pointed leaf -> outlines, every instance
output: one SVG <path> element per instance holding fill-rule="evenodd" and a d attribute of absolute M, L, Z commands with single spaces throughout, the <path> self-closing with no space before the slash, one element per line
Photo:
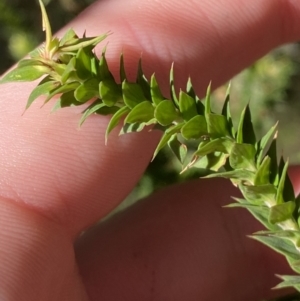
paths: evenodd
<path fill-rule="evenodd" d="M 295 207 L 295 203 L 291 201 L 289 201 L 287 202 L 272 206 L 270 209 L 269 221 L 273 224 L 282 222 L 291 218 L 292 218 Z"/>
<path fill-rule="evenodd" d="M 179 108 L 179 103 L 176 93 L 174 81 L 174 64 L 173 62 L 170 70 L 170 77 L 169 81 L 170 91 L 171 99 L 176 108 Z"/>
<path fill-rule="evenodd" d="M 136 82 L 141 88 L 143 91 L 144 96 L 145 94 L 146 99 L 150 100 L 151 98 L 150 86 L 148 81 L 143 72 L 142 67 L 142 60 L 140 59 L 138 64 L 138 68 Z"/>
<path fill-rule="evenodd" d="M 268 246 L 279 253 L 285 256 L 292 258 L 296 260 L 299 259 L 299 253 L 297 249 L 295 247 L 293 243 L 288 240 L 273 236 L 256 235 L 250 236 L 250 237 Z"/>
<path fill-rule="evenodd" d="M 192 155 L 195 156 L 204 156 L 215 152 L 230 153 L 232 146 L 233 148 L 234 142 L 226 138 L 218 138 L 204 144 L 200 144 L 197 151 Z"/>
<path fill-rule="evenodd" d="M 127 114 L 131 110 L 128 107 L 124 106 L 115 113 L 111 118 L 108 125 L 106 131 L 105 138 L 106 144 L 107 142 L 107 138 L 109 134 L 118 124 L 123 116 Z"/>
<path fill-rule="evenodd" d="M 26 109 L 28 109 L 33 102 L 40 96 L 43 95 L 47 95 L 49 94 L 51 90 L 55 89 L 57 87 L 58 83 L 54 81 L 46 81 L 48 82 L 41 83 L 35 88 L 32 91 L 29 97 L 27 102 Z"/>
<path fill-rule="evenodd" d="M 199 101 L 199 99 L 196 94 L 193 87 L 192 82 L 190 77 L 189 77 L 187 82 L 186 89 L 187 94 L 195 100 L 195 102 Z"/>
<path fill-rule="evenodd" d="M 208 127 L 208 131 L 210 136 L 213 138 L 217 138 L 226 136 L 230 136 L 230 133 L 229 133 L 227 121 L 225 116 L 211 113 L 205 115 Z"/>
<path fill-rule="evenodd" d="M 120 58 L 120 82 L 122 82 L 126 80 L 127 80 L 126 71 L 125 72 L 124 58 L 123 53 L 121 53 Z"/>
<path fill-rule="evenodd" d="M 110 107 L 111 106 L 115 105 L 118 101 L 122 99 L 122 89 L 121 85 L 116 84 L 115 81 L 109 80 L 104 80 L 100 82 L 99 87 L 99 91 L 100 97 L 105 104 Z"/>
<path fill-rule="evenodd" d="M 210 101 L 211 95 L 211 81 L 207 88 L 205 100 L 205 105 L 204 103 L 205 109 L 205 117 L 208 118 L 208 115 L 212 114 L 211 113 L 211 99 Z"/>
<path fill-rule="evenodd" d="M 91 77 L 92 73 L 91 66 L 91 57 L 92 59 L 91 53 L 87 52 L 89 51 L 84 48 L 81 48 L 78 52 L 76 56 L 76 62 L 75 66 L 77 73 L 78 77 L 83 80 L 85 80 Z"/>
<path fill-rule="evenodd" d="M 277 158 L 277 154 L 276 139 L 273 139 L 269 148 L 267 152 L 266 156 L 270 157 L 271 160 L 270 165 L 270 183 L 271 183 L 276 186 L 278 186 L 279 180 L 278 165 Z"/>
<path fill-rule="evenodd" d="M 75 82 L 72 83 L 63 85 L 58 87 L 53 90 L 50 91 L 50 93 L 46 99 L 45 102 L 46 103 L 53 97 L 56 95 L 63 93 L 69 92 L 70 91 L 74 94 L 75 89 L 79 86 L 79 83 Z"/>
<path fill-rule="evenodd" d="M 124 122 L 125 123 L 140 123 L 147 122 L 152 119 L 153 119 L 154 115 L 154 108 L 151 102 L 147 101 L 144 101 L 135 106 L 130 112 L 127 116 Z"/>
<path fill-rule="evenodd" d="M 187 94 L 182 91 L 180 91 L 179 96 L 179 109 L 182 116 L 185 121 L 188 121 L 197 115 L 197 109 L 195 100 Z"/>
<path fill-rule="evenodd" d="M 257 153 L 258 151 L 257 162 L 260 163 L 263 159 L 263 158 L 267 152 L 268 148 L 271 144 L 271 143 L 274 138 L 276 139 L 277 135 L 278 122 L 259 140 L 259 141 L 257 144 Z"/>
<path fill-rule="evenodd" d="M 175 135 L 172 135 L 168 142 L 168 145 L 174 154 L 181 164 L 184 164 L 187 154 L 187 149 L 186 145 L 183 144 L 178 141 L 177 134 L 173 134 Z"/>
<path fill-rule="evenodd" d="M 276 204 L 281 204 L 285 202 L 292 201 L 294 202 L 295 200 L 295 196 L 294 192 L 293 187 L 287 173 L 288 167 L 288 160 L 284 165 L 281 174 L 277 190 L 276 200 Z"/>
<path fill-rule="evenodd" d="M 198 115 L 196 116 L 195 116 L 187 122 L 184 125 L 181 130 L 181 133 L 185 140 L 193 139 L 197 139 L 204 135 L 207 135 L 208 133 L 207 124 L 204 116 Z"/>
<path fill-rule="evenodd" d="M 269 212 L 269 208 L 260 205 L 256 205 L 248 204 L 247 201 L 241 199 L 235 198 L 233 199 L 237 201 L 240 203 L 233 203 L 226 206 L 224 207 L 233 208 L 244 208 L 248 210 L 258 221 L 268 229 L 271 230 L 278 230 L 278 226 L 270 224 L 268 218 Z"/>
<path fill-rule="evenodd" d="M 132 109 L 138 104 L 144 101 L 147 101 L 143 93 L 143 91 L 139 85 L 135 83 L 130 83 L 126 81 L 124 81 L 122 85 L 122 90 L 123 94 L 124 102 L 130 109 Z"/>
<path fill-rule="evenodd" d="M 159 143 L 158 146 L 157 146 L 152 159 L 153 160 L 161 149 L 166 145 L 167 145 L 168 141 L 172 138 L 173 135 L 179 133 L 181 128 L 183 125 L 183 123 L 179 124 L 178 124 L 174 126 L 173 126 L 166 130 Z"/>
<path fill-rule="evenodd" d="M 78 37 L 75 32 L 72 28 L 68 29 L 66 33 L 64 35 L 60 40 L 59 45 L 61 47 L 65 45 L 69 45 L 67 44 L 72 43 L 70 44 L 74 43 L 78 38 Z"/>
<path fill-rule="evenodd" d="M 205 178 L 212 178 L 221 177 L 229 179 L 237 179 L 240 181 L 247 181 L 250 183 L 252 183 L 254 179 L 254 175 L 256 175 L 252 172 L 244 169 L 236 169 L 236 170 L 221 172 L 214 173 L 204 177 Z"/>
<path fill-rule="evenodd" d="M 215 171 L 215 172 L 219 171 L 219 169 L 225 165 L 228 157 L 228 154 L 223 153 L 219 152 L 213 152 L 215 153 L 210 153 L 196 161 L 191 164 L 190 167 L 194 167 L 211 171 Z"/>
<path fill-rule="evenodd" d="M 100 102 L 98 103 L 96 103 L 91 106 L 87 109 L 85 110 L 80 120 L 79 124 L 80 126 L 84 123 L 87 118 L 88 117 L 96 112 L 100 109 L 104 107 L 105 105 L 104 103 Z"/>
<path fill-rule="evenodd" d="M 60 47 L 60 50 L 61 52 L 70 53 L 76 52 L 81 49 L 85 48 L 91 50 L 98 44 L 103 40 L 110 34 L 108 33 L 95 37 L 83 38 L 77 39 L 77 41 L 72 44 Z"/>
<path fill-rule="evenodd" d="M 155 109 L 154 115 L 157 120 L 161 125 L 166 126 L 170 124 L 175 120 L 178 118 L 178 113 L 173 103 L 169 100 L 164 100 L 160 102 Z"/>
<path fill-rule="evenodd" d="M 99 63 L 100 73 L 100 77 L 101 81 L 106 80 L 110 80 L 114 81 L 114 78 L 112 74 L 109 69 L 105 55 L 105 49 L 104 49 L 101 56 Z"/>
<path fill-rule="evenodd" d="M 254 160 L 256 151 L 254 146 L 250 144 L 245 144 L 235 143 L 231 150 L 231 151 L 229 159 L 230 166 L 234 169 L 245 169 L 253 171 L 256 171 L 255 162 Z"/>
<path fill-rule="evenodd" d="M 271 158 L 267 156 L 266 156 L 263 161 L 259 166 L 256 173 L 254 185 L 262 185 L 270 183 L 270 174 Z"/>
<path fill-rule="evenodd" d="M 78 86 L 74 92 L 74 95 L 77 101 L 84 103 L 92 99 L 93 98 L 98 98 L 99 96 L 98 87 L 98 83 L 97 79 L 93 78 L 90 78 Z"/>
<path fill-rule="evenodd" d="M 256 140 L 256 139 L 253 126 L 251 119 L 251 115 L 249 106 L 248 104 L 242 112 L 238 128 L 236 140 L 238 143 L 242 143 L 255 144 Z"/>
<path fill-rule="evenodd" d="M 69 91 L 62 94 L 52 109 L 52 112 L 54 112 L 58 110 L 59 109 L 66 107 L 77 106 L 82 104 L 75 99 L 73 91 Z"/>
<path fill-rule="evenodd" d="M 51 69 L 45 66 L 25 66 L 23 67 L 18 67 L 10 71 L 6 74 L 2 78 L 0 81 L 0 84 L 11 82 L 22 82 L 33 81 L 45 75 L 50 73 Z"/>
<path fill-rule="evenodd" d="M 152 101 L 155 105 L 156 107 L 162 100 L 163 102 L 164 98 L 161 92 L 155 77 L 155 75 L 154 73 L 151 77 L 150 85 L 151 97 Z"/>
<path fill-rule="evenodd" d="M 50 50 L 50 44 L 52 40 L 52 32 L 50 24 L 46 10 L 44 5 L 42 1 L 43 0 L 39 0 L 39 4 L 41 9 L 42 17 L 42 21 L 43 31 L 47 32 L 46 33 L 46 43 L 45 45 L 46 51 Z"/>
<path fill-rule="evenodd" d="M 64 70 L 64 71 L 61 76 L 61 80 L 62 84 L 66 83 L 68 79 L 72 76 L 74 77 L 75 75 L 78 76 L 75 74 L 76 70 L 76 59 L 74 56 L 69 62 Z"/>
<path fill-rule="evenodd" d="M 274 287 L 274 289 L 279 289 L 288 287 L 292 287 L 299 291 L 300 293 L 300 276 L 298 275 L 276 275 L 283 280 L 283 281 Z M 295 296 L 295 301 L 297 300 L 297 296 Z"/>
<path fill-rule="evenodd" d="M 227 89 L 225 101 L 223 105 L 222 111 L 222 115 L 226 117 L 228 129 L 231 136 L 231 137 L 235 137 L 235 131 L 232 120 L 230 109 L 230 93 L 229 93 L 231 85 L 229 84 Z"/>
<path fill-rule="evenodd" d="M 246 200 L 252 204 L 257 205 L 262 205 L 264 204 L 270 207 L 275 205 L 276 188 L 272 185 L 270 184 L 254 186 L 250 185 L 244 185 L 240 184 L 239 187 L 244 196 Z"/>

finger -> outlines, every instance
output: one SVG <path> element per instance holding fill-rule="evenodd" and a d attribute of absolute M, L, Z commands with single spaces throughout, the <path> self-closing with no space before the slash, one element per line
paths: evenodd
<path fill-rule="evenodd" d="M 287 1 L 277 0 L 273 1 L 255 0 L 250 2 L 246 0 L 198 1 L 141 1 L 137 0 L 125 1 L 112 0 L 97 3 L 93 5 L 81 15 L 81 18 L 89 18 L 90 22 L 75 28 L 82 31 L 86 28 L 89 33 L 96 34 L 109 31 L 113 33 L 109 38 L 107 53 L 108 57 L 112 58 L 112 66 L 117 70 L 115 58 L 123 51 L 131 75 L 135 76 L 136 63 L 142 53 L 144 68 L 148 76 L 155 72 L 160 81 L 163 85 L 165 93 L 168 93 L 167 81 L 169 69 L 172 62 L 175 62 L 175 68 L 176 80 L 178 87 L 184 88 L 188 76 L 191 76 L 199 94 L 203 94 L 210 80 L 216 86 L 227 81 L 235 74 L 278 45 L 300 39 L 299 24 L 300 5 L 298 1 Z"/>
<path fill-rule="evenodd" d="M 0 159 L 1 175 L 0 189 L 2 196 L 24 203 L 61 223 L 75 233 L 94 222 L 113 208 L 131 190 L 150 159 L 157 140 L 157 135 L 138 134 L 118 138 L 116 134 L 110 137 L 108 146 L 104 147 L 104 133 L 108 118 L 90 118 L 81 130 L 76 126 L 81 108 L 66 109 L 50 115 L 49 106 L 39 109 L 40 103 L 35 105 L 21 117 L 27 96 L 32 88 L 32 83 L 23 85 L 7 85 L 1 87 L 0 120 L 1 150 L 3 154 Z M 189 73 L 194 77 L 198 91 L 202 92 L 210 79 L 218 84 L 279 43 L 296 38 L 296 31 L 292 29 L 298 24 L 299 6 L 298 2 L 286 1 L 257 1 L 238 3 L 234 0 L 213 2 L 209 1 L 179 3 L 172 1 L 157 2 L 141 1 L 99 1 L 70 25 L 82 32 L 85 28 L 89 34 L 100 34 L 111 29 L 115 33 L 109 37 L 108 55 L 112 68 L 116 70 L 121 49 L 126 57 L 128 73 L 133 77 L 137 59 L 143 51 L 146 74 L 156 70 L 165 91 L 167 90 L 166 75 L 172 61 L 176 61 L 179 87 Z"/>
<path fill-rule="evenodd" d="M 300 192 L 300 166 L 290 166 L 289 169 L 289 175 L 293 184 L 294 189 L 296 197 Z"/>
<path fill-rule="evenodd" d="M 80 238 L 75 249 L 81 275 L 91 300 L 169 300 L 201 300 L 205 301 L 216 300 L 230 301 L 235 300 L 249 301 L 265 299 L 285 292 L 271 292 L 270 288 L 279 282 L 273 274 L 290 273 L 284 258 L 245 236 L 263 228 L 247 212 L 240 209 L 227 209 L 220 207 L 231 202 L 230 196 L 238 196 L 237 192 L 229 182 L 217 178 L 217 180 L 200 180 L 168 188 L 160 191 L 93 229 Z"/>

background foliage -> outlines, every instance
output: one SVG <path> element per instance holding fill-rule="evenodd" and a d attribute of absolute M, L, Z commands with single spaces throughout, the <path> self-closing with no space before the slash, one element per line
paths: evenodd
<path fill-rule="evenodd" d="M 298 163 L 300 159 L 299 141 L 298 134 L 300 106 L 299 100 L 300 96 L 300 44 L 292 44 L 277 49 L 254 64 L 237 76 L 232 81 L 231 104 L 233 116 L 238 116 L 246 103 L 250 102 L 253 119 L 258 135 L 263 134 L 279 119 L 280 125 L 279 150 L 284 148 L 284 156 L 290 158 L 291 163 Z M 44 40 L 44 34 L 41 30 L 40 8 L 35 0 L 0 0 L 0 44 L 1 49 L 0 72 L 2 73 L 14 63 Z M 150 165 L 135 191 L 131 195 L 118 209 L 127 206 L 138 198 L 147 195 L 155 189 L 189 178 L 199 177 L 199 173 L 192 170 L 179 177 L 180 167 L 168 150 L 163 150 Z M 54 32 L 64 25 L 95 0 L 49 0 L 45 2 Z M 214 92 L 214 104 L 218 112 L 218 105 L 223 102 L 226 89 L 225 85 Z"/>

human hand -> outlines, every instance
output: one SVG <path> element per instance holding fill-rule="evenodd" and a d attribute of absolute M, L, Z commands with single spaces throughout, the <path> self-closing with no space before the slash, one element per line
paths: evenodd
<path fill-rule="evenodd" d="M 108 118 L 98 116 L 90 117 L 80 130 L 77 125 L 82 108 L 68 108 L 50 115 L 48 104 L 42 110 L 37 103 L 21 117 L 32 84 L 8 84 L 1 87 L 0 120 L 1 177 L 0 224 L 1 249 L 0 294 L 1 300 L 171 300 L 256 300 L 270 295 L 269 288 L 276 283 L 273 273 L 285 273 L 286 264 L 280 257 L 244 236 L 260 228 L 247 213 L 220 209 L 236 192 L 228 183 L 221 180 L 201 180 L 169 188 L 154 195 L 100 226 L 89 228 L 108 213 L 122 200 L 135 185 L 149 161 L 158 140 L 158 133 L 140 133 L 119 137 L 114 133 L 110 136 L 108 145 L 104 147 L 104 133 Z M 293 1 L 240 0 L 188 2 L 122 1 L 113 0 L 96 3 L 70 25 L 80 34 L 86 29 L 89 35 L 97 35 L 110 30 L 115 33 L 109 37 L 107 56 L 112 70 L 117 70 L 120 51 L 124 53 L 128 74 L 134 76 L 138 59 L 142 51 L 145 73 L 149 75 L 154 72 L 167 93 L 167 74 L 172 61 L 176 62 L 175 71 L 178 88 L 182 86 L 190 74 L 198 93 L 202 95 L 210 79 L 217 86 L 277 45 L 299 38 L 300 3 Z M 85 229 L 85 235 L 78 236 Z"/>

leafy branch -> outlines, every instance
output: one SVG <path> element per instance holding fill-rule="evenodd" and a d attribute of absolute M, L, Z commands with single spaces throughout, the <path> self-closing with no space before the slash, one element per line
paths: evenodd
<path fill-rule="evenodd" d="M 91 114 L 112 115 L 106 131 L 106 138 L 118 125 L 122 125 L 120 134 L 140 131 L 149 125 L 164 132 L 154 154 L 154 158 L 163 147 L 168 145 L 183 166 L 183 171 L 192 167 L 203 168 L 209 171 L 208 178 L 219 177 L 227 178 L 242 191 L 243 199 L 234 198 L 236 202 L 228 207 L 244 207 L 268 229 L 250 236 L 285 256 L 291 267 L 296 273 L 300 274 L 300 237 L 299 220 L 300 199 L 295 197 L 292 185 L 287 173 L 288 162 L 284 162 L 283 158 L 277 159 L 276 150 L 277 124 L 272 127 L 261 139 L 257 140 L 254 132 L 250 111 L 247 105 L 243 111 L 236 129 L 233 125 L 229 104 L 229 88 L 221 112 L 217 114 L 211 110 L 211 90 L 209 85 L 204 102 L 195 94 L 191 80 L 187 80 L 186 91 L 175 92 L 173 66 L 170 72 L 170 99 L 166 98 L 161 91 L 154 73 L 148 81 L 143 72 L 141 59 L 138 66 L 137 77 L 134 82 L 129 81 L 126 75 L 123 56 L 120 57 L 120 82 L 116 81 L 109 69 L 105 56 L 105 49 L 99 59 L 93 51 L 94 47 L 108 36 L 108 33 L 100 36 L 79 38 L 73 30 L 69 29 L 61 39 L 52 36 L 51 29 L 44 5 L 40 0 L 44 28 L 46 32 L 46 44 L 30 54 L 30 58 L 21 60 L 15 69 L 9 72 L 1 79 L 0 83 L 30 81 L 43 78 L 30 95 L 26 107 L 27 109 L 39 96 L 44 96 L 46 103 L 55 96 L 57 99 L 54 110 L 65 107 L 81 105 L 91 100 L 92 104 L 84 110 L 80 123 L 81 125 Z M 278 276 L 283 280 L 277 287 L 291 286 L 300 291 L 300 275 Z M 191 141 L 198 144 L 196 150 L 188 149 L 187 144 Z"/>

